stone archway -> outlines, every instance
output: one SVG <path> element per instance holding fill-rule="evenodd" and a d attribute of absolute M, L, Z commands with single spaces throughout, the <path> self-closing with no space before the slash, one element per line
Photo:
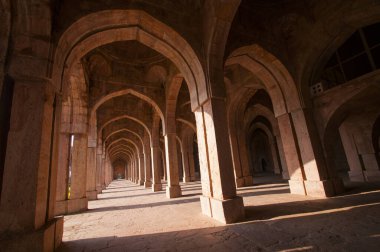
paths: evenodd
<path fill-rule="evenodd" d="M 332 195 L 341 190 L 341 184 L 335 181 L 336 177 L 329 177 L 319 141 L 315 136 L 314 125 L 306 118 L 309 118 L 309 112 L 305 111 L 301 105 L 300 98 L 295 84 L 292 77 L 282 63 L 272 55 L 257 45 L 253 45 L 240 48 L 234 51 L 227 59 L 225 65 L 239 65 L 248 70 L 257 78 L 261 81 L 268 93 L 272 101 L 274 113 L 277 119 L 284 148 L 284 152 L 290 178 L 289 182 L 292 193 L 319 196 L 323 195 L 326 196 Z M 302 148 L 299 147 L 302 142 Z"/>

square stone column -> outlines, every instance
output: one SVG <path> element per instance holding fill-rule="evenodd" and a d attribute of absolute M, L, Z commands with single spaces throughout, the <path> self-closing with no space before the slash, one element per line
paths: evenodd
<path fill-rule="evenodd" d="M 223 223 L 231 223 L 243 219 L 245 215 L 243 202 L 242 198 L 236 195 L 236 187 L 232 162 L 229 140 L 227 136 L 228 133 L 226 127 L 227 123 L 226 112 L 226 107 L 224 99 L 211 98 L 195 111 L 195 115 L 197 127 L 197 134 L 202 182 L 202 187 L 201 206 L 203 214 L 211 217 Z"/>
<path fill-rule="evenodd" d="M 191 181 L 190 172 L 190 168 L 188 154 L 187 147 L 184 147 L 185 144 L 183 143 L 181 150 L 182 161 L 183 171 L 183 182 L 186 183 Z"/>
<path fill-rule="evenodd" d="M 152 172 L 152 183 L 153 181 L 152 187 L 152 191 L 154 192 L 163 190 L 162 189 L 162 187 L 160 175 L 160 170 L 162 165 L 160 155 L 161 155 L 159 147 L 159 142 L 158 127 L 155 127 L 152 131 L 151 148 L 151 152 Z"/>
<path fill-rule="evenodd" d="M 339 128 L 339 132 L 344 150 L 349 166 L 350 170 L 348 173 L 351 181 L 357 181 L 361 182 L 365 181 L 365 178 L 363 168 L 360 161 L 354 141 L 353 137 L 348 131 L 347 125 L 344 123 L 342 123 Z"/>
<path fill-rule="evenodd" d="M 305 190 L 303 170 L 302 163 L 299 156 L 298 151 L 297 139 L 294 132 L 293 123 L 289 114 L 284 114 L 277 117 L 279 129 L 282 141 L 283 147 L 284 156 L 285 158 L 289 176 L 290 177 L 289 184 L 290 190 L 292 194 L 306 195 L 306 190 Z"/>
<path fill-rule="evenodd" d="M 294 130 L 296 134 L 300 156 L 305 177 L 306 180 L 304 182 L 307 195 L 318 197 L 328 197 L 344 191 L 344 188 L 342 180 L 338 178 L 333 169 L 328 170 L 319 137 L 315 126 L 313 117 L 310 111 L 301 109 L 291 112 Z"/>
<path fill-rule="evenodd" d="M 0 213 L 0 233 L 7 234 L 7 239 L 0 242 L 1 250 L 6 251 L 16 251 L 21 248 L 30 251 L 37 251 L 43 248 L 52 250 L 59 245 L 63 232 L 63 219 L 51 217 L 50 209 L 54 208 L 55 201 L 50 193 L 55 194 L 55 190 L 50 191 L 50 186 L 56 186 L 56 173 L 50 170 L 50 158 L 52 154 L 51 149 L 52 140 L 54 100 L 55 95 L 49 81 L 34 78 L 26 82 L 27 76 L 19 80 L 12 80 L 13 96 L 12 103 L 7 140 L 1 196 Z M 33 61 L 28 55 L 28 61 L 31 65 Z"/>
<path fill-rule="evenodd" d="M 151 159 L 151 155 L 150 148 L 151 147 L 147 146 L 145 148 L 144 160 L 145 170 L 145 176 L 144 187 L 147 188 L 151 188 L 152 186 L 152 181 L 151 183 L 152 176 Z"/>
<path fill-rule="evenodd" d="M 144 154 L 140 154 L 139 157 L 139 179 L 138 184 L 140 185 L 144 185 L 145 177 L 145 173 L 144 158 Z"/>
<path fill-rule="evenodd" d="M 176 139 L 176 133 L 167 133 L 164 137 L 165 141 L 166 167 L 167 180 L 166 195 L 169 198 L 173 198 L 180 197 L 181 195 L 181 189 L 179 185 L 178 163 Z"/>
<path fill-rule="evenodd" d="M 72 155 L 71 164 L 71 173 L 70 196 L 66 200 L 62 201 L 57 201 L 56 206 L 56 214 L 67 214 L 87 210 L 88 206 L 88 200 L 86 196 L 86 187 L 87 165 L 87 134 L 74 134 L 74 141 L 71 154 Z"/>
<path fill-rule="evenodd" d="M 238 154 L 239 156 L 242 173 L 242 178 L 244 181 L 244 186 L 249 186 L 253 185 L 253 178 L 249 169 L 249 161 L 248 156 L 249 154 L 247 148 L 246 137 L 243 131 L 242 130 L 238 130 Z"/>
<path fill-rule="evenodd" d="M 187 152 L 188 159 L 189 163 L 190 181 L 194 181 L 196 180 L 195 173 L 195 165 L 193 149 L 191 148 L 191 149 L 189 148 Z M 192 147 L 192 145 L 190 146 Z"/>
<path fill-rule="evenodd" d="M 87 150 L 87 180 L 86 197 L 90 200 L 95 200 L 97 199 L 96 180 L 96 147 L 88 147 Z"/>
<path fill-rule="evenodd" d="M 99 147 L 98 149 L 97 147 L 96 164 L 96 190 L 98 194 L 102 192 L 101 179 L 102 165 L 102 152 Z"/>

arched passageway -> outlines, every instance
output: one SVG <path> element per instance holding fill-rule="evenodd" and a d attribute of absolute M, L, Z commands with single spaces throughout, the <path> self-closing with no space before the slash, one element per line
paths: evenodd
<path fill-rule="evenodd" d="M 255 0 L 207 1 L 164 1 L 158 4 L 153 1 L 50 1 L 36 0 L 16 1 L 0 0 L 0 244 L 7 251 L 22 250 L 51 251 L 59 247 L 65 229 L 64 242 L 81 238 L 69 230 L 81 230 L 83 244 L 113 244 L 114 240 L 106 237 L 109 232 L 113 237 L 173 232 L 194 229 L 202 236 L 201 229 L 214 236 L 208 229 L 219 225 L 246 220 L 270 221 L 278 217 L 291 220 L 301 218 L 325 222 L 325 226 L 340 224 L 323 220 L 324 211 L 338 213 L 350 209 L 343 215 L 352 222 L 342 226 L 358 227 L 353 208 L 364 209 L 374 216 L 379 203 L 374 190 L 380 178 L 379 137 L 379 21 L 380 5 L 371 1 L 308 2 L 300 1 L 273 2 Z M 318 202 L 315 198 L 335 196 L 344 193 L 346 188 L 358 190 L 356 196 L 349 195 Z M 272 250 L 298 249 L 284 234 L 285 248 L 269 245 Z M 236 224 L 236 230 L 243 226 L 242 237 L 257 224 Z M 85 228 L 79 219 L 88 217 L 90 224 Z M 304 209 L 306 200 L 313 202 L 310 209 Z M 311 249 L 326 248 L 310 242 Z M 195 250 L 198 242 L 187 242 Z M 97 229 L 101 238 L 91 232 Z M 116 223 L 110 216 L 119 216 Z M 156 226 L 159 220 L 164 226 Z M 364 196 L 359 193 L 371 191 Z"/>

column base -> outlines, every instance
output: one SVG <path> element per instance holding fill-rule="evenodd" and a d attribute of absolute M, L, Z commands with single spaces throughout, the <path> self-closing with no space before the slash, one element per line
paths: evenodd
<path fill-rule="evenodd" d="M 224 200 L 219 200 L 201 195 L 200 199 L 202 211 L 203 214 L 225 224 L 233 223 L 245 218 L 245 214 L 243 201 L 242 197 L 237 196 L 232 199 Z"/>
<path fill-rule="evenodd" d="M 291 194 L 306 195 L 306 192 L 304 182 L 303 180 L 288 180 Z"/>
<path fill-rule="evenodd" d="M 102 193 L 102 189 L 101 186 L 97 186 L 96 188 L 97 194 L 101 194 Z"/>
<path fill-rule="evenodd" d="M 239 188 L 244 187 L 245 181 L 244 183 L 244 178 L 242 177 L 238 178 L 236 178 L 236 187 Z"/>
<path fill-rule="evenodd" d="M 380 181 L 380 171 L 378 170 L 367 170 L 365 171 L 364 172 L 364 176 L 365 174 L 366 181 L 373 182 Z"/>
<path fill-rule="evenodd" d="M 365 180 L 365 179 L 364 175 L 362 171 L 350 171 L 348 172 L 350 180 L 350 181 L 355 182 L 364 182 Z"/>
<path fill-rule="evenodd" d="M 147 188 L 151 188 L 152 186 L 152 185 L 151 181 L 145 181 L 144 183 L 144 187 Z"/>
<path fill-rule="evenodd" d="M 345 187 L 342 179 L 340 178 L 336 178 L 331 180 L 332 181 L 335 193 L 335 195 L 341 194 L 345 192 Z"/>
<path fill-rule="evenodd" d="M 245 176 L 244 179 L 245 186 L 252 186 L 253 184 L 253 177 L 251 176 Z"/>
<path fill-rule="evenodd" d="M 283 171 L 282 174 L 282 178 L 287 180 L 291 179 L 290 178 L 288 171 Z"/>
<path fill-rule="evenodd" d="M 183 177 L 183 182 L 186 183 L 191 182 L 191 178 L 189 177 Z"/>
<path fill-rule="evenodd" d="M 141 186 L 144 185 L 144 181 L 142 180 L 140 180 L 136 183 L 139 183 L 137 184 Z"/>
<path fill-rule="evenodd" d="M 241 177 L 236 179 L 236 187 L 239 188 L 248 186 L 252 186 L 253 184 L 253 177 L 251 176 L 244 176 L 246 177 Z"/>
<path fill-rule="evenodd" d="M 1 241 L 0 242 L 1 251 L 56 251 L 60 245 L 62 241 L 63 233 L 63 217 L 56 217 L 50 221 L 44 226 L 38 230 L 34 230 L 31 232 L 26 232 L 22 234 L 13 234 L 5 240 Z"/>
<path fill-rule="evenodd" d="M 93 191 L 87 191 L 86 194 L 86 198 L 89 200 L 97 200 L 97 196 L 98 192 L 95 190 Z"/>
<path fill-rule="evenodd" d="M 55 215 L 59 215 L 75 213 L 87 210 L 88 208 L 88 199 L 86 198 L 83 198 L 79 199 L 73 199 L 62 201 L 57 201 L 55 207 Z"/>
<path fill-rule="evenodd" d="M 153 184 L 152 186 L 152 190 L 153 192 L 162 191 L 162 184 Z"/>
<path fill-rule="evenodd" d="M 172 187 L 168 186 L 166 188 L 166 197 L 169 198 L 176 198 L 182 196 L 181 189 L 179 185 L 175 185 L 177 186 L 170 186 Z"/>
<path fill-rule="evenodd" d="M 308 181 L 304 181 L 306 192 L 308 196 L 317 197 L 330 197 L 335 195 L 334 188 L 334 186 L 332 180 L 314 181 L 310 181 L 306 180 Z"/>

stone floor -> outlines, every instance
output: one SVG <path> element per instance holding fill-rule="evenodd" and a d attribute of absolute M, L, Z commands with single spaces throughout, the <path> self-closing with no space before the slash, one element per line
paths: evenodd
<path fill-rule="evenodd" d="M 244 197 L 247 219 L 240 223 L 224 226 L 200 213 L 199 197 L 201 189 L 199 181 L 181 185 L 184 197 L 168 200 L 163 192 L 155 193 L 124 180 L 115 181 L 99 196 L 99 200 L 90 202 L 88 212 L 66 216 L 63 241 L 60 251 L 380 251 L 380 184 L 365 185 L 351 184 L 345 195 L 328 199 L 313 199 L 308 197 L 289 194 L 289 189 L 286 182 L 278 179 L 269 181 L 266 177 L 256 179 L 255 186 L 238 189 L 239 195 Z"/>

